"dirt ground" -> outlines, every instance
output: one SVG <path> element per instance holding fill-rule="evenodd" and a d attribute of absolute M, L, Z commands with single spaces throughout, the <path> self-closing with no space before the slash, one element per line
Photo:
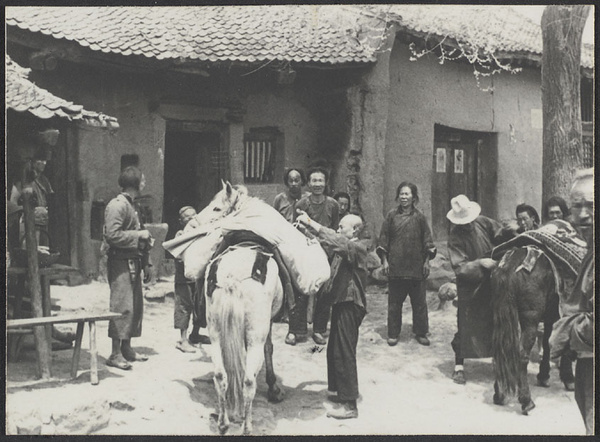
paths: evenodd
<path fill-rule="evenodd" d="M 479 434 L 584 435 L 585 430 L 572 392 L 567 392 L 558 379 L 558 370 L 553 362 L 550 389 L 535 386 L 538 363 L 530 363 L 529 378 L 536 407 L 528 416 L 521 415 L 519 402 L 515 398 L 505 407 L 492 404 L 493 380 L 491 359 L 467 360 L 465 366 L 468 381 L 466 385 L 455 385 L 450 378 L 453 368 L 453 355 L 450 345 L 456 326 L 456 309 L 451 304 L 439 311 L 436 293 L 429 292 L 431 347 L 423 347 L 416 342 L 411 332 L 411 314 L 409 300 L 405 305 L 403 328 L 398 346 L 389 347 L 386 342 L 387 297 L 385 288 L 369 286 L 368 313 L 361 326 L 358 353 L 359 382 L 361 394 L 358 419 L 340 421 L 326 417 L 327 408 L 334 406 L 327 399 L 325 347 L 318 347 L 310 340 L 294 347 L 284 344 L 288 324 L 278 323 L 273 326 L 275 372 L 287 395 L 282 403 L 272 405 L 267 401 L 264 369 L 260 374 L 258 390 L 254 403 L 254 433 L 260 435 L 354 435 Z M 132 341 L 135 348 L 150 355 L 149 362 L 135 362 L 132 371 L 126 372 L 105 366 L 110 349 L 106 322 L 98 323 L 97 338 L 99 354 L 99 385 L 90 385 L 88 329 L 84 333 L 80 369 L 77 379 L 69 380 L 72 350 L 53 351 L 53 380 L 35 383 L 35 351 L 30 347 L 23 350 L 18 361 L 7 363 L 6 429 L 8 433 L 15 432 L 15 421 L 36 408 L 41 416 L 52 415 L 57 407 L 68 407 L 69 403 L 108 401 L 108 425 L 94 433 L 108 435 L 215 435 L 217 431 L 213 417 L 217 401 L 212 379 L 212 367 L 209 348 L 200 346 L 195 354 L 182 353 L 174 347 L 179 333 L 173 329 L 173 297 L 167 296 L 163 302 L 145 302 L 143 336 Z M 80 310 L 108 309 L 109 290 L 106 283 L 94 282 L 78 287 L 52 286 L 52 301 L 60 307 L 59 315 Z M 155 289 L 171 290 L 173 281 L 158 282 Z M 229 434 L 240 434 L 240 424 L 233 424 Z M 69 432 L 79 435 L 84 431 L 76 425 Z"/>

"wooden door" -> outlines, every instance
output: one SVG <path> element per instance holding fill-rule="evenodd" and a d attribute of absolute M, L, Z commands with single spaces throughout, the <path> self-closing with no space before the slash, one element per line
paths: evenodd
<path fill-rule="evenodd" d="M 171 239 L 180 228 L 178 211 L 182 207 L 188 205 L 193 207 L 199 212 L 209 203 L 220 188 L 220 179 L 226 175 L 226 171 L 220 169 L 226 166 L 226 161 L 219 161 L 223 155 L 221 147 L 220 133 L 213 132 L 167 131 L 165 142 L 164 182 L 163 221 L 169 225 L 169 229 L 166 239 Z"/>
<path fill-rule="evenodd" d="M 450 211 L 450 200 L 460 194 L 464 194 L 472 200 L 477 200 L 477 144 L 456 140 L 434 141 L 432 196 L 432 224 L 434 240 L 439 241 L 447 240 L 450 224 L 445 215 Z"/>

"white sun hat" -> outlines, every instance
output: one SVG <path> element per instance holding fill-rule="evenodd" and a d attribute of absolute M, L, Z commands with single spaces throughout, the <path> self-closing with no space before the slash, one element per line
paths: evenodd
<path fill-rule="evenodd" d="M 479 215 L 481 211 L 480 205 L 476 202 L 469 200 L 467 196 L 461 194 L 451 199 L 451 210 L 447 213 L 447 217 L 453 224 L 460 225 L 468 224 L 475 220 Z"/>

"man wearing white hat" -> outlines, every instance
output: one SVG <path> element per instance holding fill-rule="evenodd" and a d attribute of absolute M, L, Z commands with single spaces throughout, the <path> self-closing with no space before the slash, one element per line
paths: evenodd
<path fill-rule="evenodd" d="M 480 205 L 462 194 L 451 199 L 451 209 L 447 215 L 447 219 L 453 224 L 448 239 L 448 248 L 449 258 L 454 272 L 458 275 L 462 267 L 469 262 L 482 257 L 498 245 L 514 236 L 517 226 L 515 225 L 505 228 L 498 222 L 487 217 L 480 215 L 481 209 Z M 460 324 L 452 342 L 452 347 L 455 353 L 455 367 L 452 379 L 455 383 L 462 384 L 466 382 L 464 371 L 464 357 L 461 348 L 461 329 Z M 461 292 L 459 283 L 459 299 Z"/>

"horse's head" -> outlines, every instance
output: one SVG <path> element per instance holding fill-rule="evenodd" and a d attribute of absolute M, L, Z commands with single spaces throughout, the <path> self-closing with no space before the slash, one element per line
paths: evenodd
<path fill-rule="evenodd" d="M 195 223 L 200 226 L 202 225 L 211 224 L 238 210 L 241 202 L 247 195 L 247 189 L 243 186 L 234 186 L 229 182 L 222 181 L 223 188 L 215 195 L 210 203 L 200 212 L 194 218 Z"/>

